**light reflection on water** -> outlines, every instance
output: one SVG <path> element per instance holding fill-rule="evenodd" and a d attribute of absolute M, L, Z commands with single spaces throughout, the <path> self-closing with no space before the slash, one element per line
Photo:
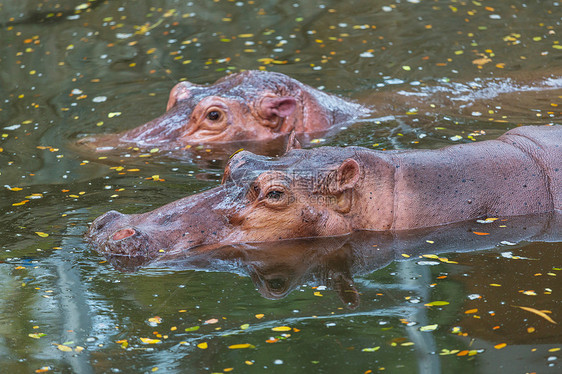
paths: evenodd
<path fill-rule="evenodd" d="M 537 315 L 511 306 L 516 305 L 552 311 L 551 317 L 560 323 L 560 304 L 556 296 L 560 243 L 521 243 L 510 248 L 514 255 L 533 260 L 516 260 L 501 256 L 502 249 L 442 255 L 458 263 L 418 264 L 416 260 L 401 261 L 360 273 L 353 279 L 362 299 L 356 310 L 344 307 L 337 292 L 314 279 L 277 301 L 261 297 L 248 273 L 226 271 L 212 272 L 153 268 L 122 274 L 85 246 L 81 236 L 91 219 L 113 208 L 128 213 L 144 211 L 216 185 L 222 174 L 221 162 L 201 163 L 160 156 L 107 161 L 77 153 L 68 145 L 81 134 L 114 132 L 141 124 L 163 113 L 169 89 L 181 78 L 209 84 L 230 71 L 262 68 L 285 73 L 304 82 L 375 107 L 377 114 L 327 139 L 319 145 L 359 145 L 377 148 L 433 148 L 468 140 L 468 134 L 483 131 L 476 139 L 490 139 L 518 124 L 560 122 L 560 89 L 529 94 L 512 93 L 492 102 L 484 100 L 465 110 L 438 96 L 412 107 L 394 94 L 399 91 L 424 92 L 426 86 L 449 90 L 451 86 L 497 77 L 509 77 L 529 85 L 559 71 L 560 4 L 554 1 L 522 3 L 509 1 L 465 2 L 404 1 L 374 5 L 367 1 L 307 3 L 224 1 L 217 2 L 141 1 L 84 3 L 19 1 L 0 3 L 0 182 L 1 232 L 0 355 L 7 371 L 33 371 L 47 366 L 53 371 L 94 372 L 148 370 L 214 372 L 234 367 L 234 371 L 331 372 L 335 366 L 354 373 L 381 369 L 405 372 L 493 372 L 499 369 L 545 372 L 559 369 L 559 352 L 549 350 L 560 346 L 560 329 Z M 64 352 L 52 343 L 85 348 L 82 352 Z M 451 304 L 440 307 L 420 307 L 427 302 L 444 300 Z M 158 345 L 143 345 L 140 337 L 162 340 Z M 418 327 L 437 324 L 435 331 L 420 333 Z M 257 348 L 229 349 L 230 345 L 247 343 Z M 288 325 L 292 331 L 275 333 L 271 328 Z M 151 327 L 149 317 L 160 316 L 163 322 Z M 205 341 L 207 349 L 196 347 Z"/>

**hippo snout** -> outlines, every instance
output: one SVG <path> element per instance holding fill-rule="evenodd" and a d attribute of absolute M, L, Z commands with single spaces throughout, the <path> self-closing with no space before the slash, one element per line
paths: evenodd
<path fill-rule="evenodd" d="M 103 230 L 113 223 L 125 217 L 125 215 L 115 210 L 111 210 L 95 219 L 91 225 L 89 230 L 88 235 L 94 234 Z"/>
<path fill-rule="evenodd" d="M 155 247 L 156 243 L 153 243 L 149 235 L 134 227 L 129 224 L 129 216 L 112 210 L 95 219 L 85 236 L 88 241 L 96 246 L 99 252 L 115 255 L 136 256 L 147 256 Z"/>

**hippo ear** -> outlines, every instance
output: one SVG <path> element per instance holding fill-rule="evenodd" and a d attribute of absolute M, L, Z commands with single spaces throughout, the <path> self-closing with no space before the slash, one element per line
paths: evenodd
<path fill-rule="evenodd" d="M 357 161 L 351 158 L 348 158 L 339 166 L 336 172 L 336 177 L 334 185 L 330 187 L 331 192 L 335 194 L 340 194 L 354 187 L 359 179 L 360 175 L 360 167 Z"/>
<path fill-rule="evenodd" d="M 271 96 L 265 96 L 259 103 L 259 108 L 258 108 L 260 116 L 269 120 L 271 120 L 277 117 L 284 118 L 289 116 L 295 111 L 297 103 L 294 97 L 288 96 L 279 97 Z"/>
<path fill-rule="evenodd" d="M 296 137 L 296 132 L 293 130 L 289 136 L 287 144 L 285 151 L 285 153 L 288 153 L 290 150 L 295 149 L 301 149 L 302 147 L 300 143 Z"/>
<path fill-rule="evenodd" d="M 195 85 L 187 81 L 183 81 L 175 85 L 172 89 L 170 93 L 169 98 L 167 105 L 166 112 L 170 109 L 179 101 L 189 98 L 191 94 L 190 88 L 194 87 Z"/>

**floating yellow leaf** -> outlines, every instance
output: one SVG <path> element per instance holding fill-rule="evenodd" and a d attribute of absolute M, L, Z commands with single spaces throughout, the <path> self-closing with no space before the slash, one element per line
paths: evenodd
<path fill-rule="evenodd" d="M 283 331 L 291 331 L 292 328 L 288 326 L 278 326 L 280 327 L 276 327 L 272 328 L 272 331 L 282 332 Z"/>
<path fill-rule="evenodd" d="M 476 308 L 474 309 L 470 309 L 465 311 L 465 314 L 473 314 L 478 312 L 478 309 Z"/>
<path fill-rule="evenodd" d="M 442 301 L 434 301 L 423 305 L 426 306 L 442 306 L 450 304 L 448 303 L 450 302 Z"/>
<path fill-rule="evenodd" d="M 197 347 L 201 349 L 206 349 L 208 348 L 208 344 L 207 342 L 204 342 L 197 344 Z"/>
<path fill-rule="evenodd" d="M 198 326 L 192 326 L 194 327 L 189 327 L 184 330 L 187 332 L 195 331 L 199 330 L 200 327 Z"/>
<path fill-rule="evenodd" d="M 380 348 L 380 346 L 375 346 L 377 347 L 363 348 L 362 351 L 365 352 L 375 352 L 379 350 Z"/>
<path fill-rule="evenodd" d="M 505 343 L 501 343 L 496 345 L 493 347 L 496 349 L 501 349 L 507 346 L 507 344 Z"/>
<path fill-rule="evenodd" d="M 519 308 L 530 312 L 536 314 L 550 322 L 550 323 L 557 324 L 553 319 L 546 314 L 547 313 L 551 313 L 551 311 L 545 310 L 540 311 L 534 308 L 528 307 L 518 306 L 514 306 Z"/>
<path fill-rule="evenodd" d="M 486 57 L 482 57 L 484 58 L 479 58 L 472 61 L 472 63 L 476 65 L 480 65 L 480 66 L 485 64 L 491 62 L 492 60 Z"/>
<path fill-rule="evenodd" d="M 154 316 L 156 317 L 152 317 L 148 319 L 148 322 L 156 324 L 158 324 L 162 322 L 162 318 L 158 316 Z"/>
<path fill-rule="evenodd" d="M 60 351 L 67 352 L 72 352 L 73 350 L 72 348 L 61 344 L 55 344 Z"/>
<path fill-rule="evenodd" d="M 120 344 L 123 349 L 127 348 L 128 344 L 128 341 L 125 339 L 121 340 L 116 341 L 117 344 Z"/>
<path fill-rule="evenodd" d="M 264 317 L 264 314 L 257 314 L 254 316 L 258 319 L 260 319 Z"/>
<path fill-rule="evenodd" d="M 49 236 L 49 234 L 42 232 L 35 232 L 37 235 L 44 238 Z"/>
<path fill-rule="evenodd" d="M 157 339 L 145 338 L 141 337 L 140 339 L 143 343 L 148 344 L 157 344 L 161 342 L 161 340 Z"/>
<path fill-rule="evenodd" d="M 433 325 L 428 325 L 420 327 L 419 331 L 433 331 L 437 329 L 438 325 L 439 324 L 431 324 Z"/>
<path fill-rule="evenodd" d="M 251 348 L 255 348 L 255 346 L 251 344 L 246 343 L 244 344 L 237 344 L 228 346 L 229 349 L 240 349 Z"/>
<path fill-rule="evenodd" d="M 39 339 L 44 336 L 46 336 L 46 334 L 42 333 L 31 333 L 29 334 L 28 335 L 28 336 L 35 339 Z"/>
<path fill-rule="evenodd" d="M 248 329 L 250 325 L 248 324 L 244 324 L 239 327 L 243 330 Z"/>

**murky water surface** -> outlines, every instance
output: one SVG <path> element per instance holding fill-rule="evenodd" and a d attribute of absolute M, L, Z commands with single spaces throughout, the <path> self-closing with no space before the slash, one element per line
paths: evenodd
<path fill-rule="evenodd" d="M 560 82 L 544 80 L 562 76 L 561 3 L 557 1 L 258 1 L 4 1 L 0 3 L 0 362 L 5 372 L 296 372 L 355 373 L 380 372 L 560 372 L 562 340 L 560 230 L 552 216 L 470 224 L 461 234 L 420 233 L 395 244 L 374 237 L 361 238 L 359 247 L 349 238 L 259 249 L 246 263 L 233 256 L 180 265 L 174 261 L 131 272 L 120 271 L 85 245 L 81 236 L 93 218 L 113 208 L 125 213 L 142 212 L 218 184 L 222 175 L 221 161 L 200 162 L 196 157 L 172 157 L 154 152 L 109 160 L 78 152 L 71 144 L 81 135 L 120 131 L 146 122 L 164 111 L 169 89 L 181 78 L 207 84 L 229 73 L 251 68 L 283 72 L 306 83 L 377 108 L 372 116 L 333 136 L 318 140 L 314 145 L 359 145 L 377 149 L 428 148 L 492 138 L 520 124 L 561 124 L 562 91 Z M 265 261 L 261 253 L 275 253 L 280 248 L 292 256 L 280 256 L 280 263 Z M 492 233 L 486 241 L 473 232 Z M 343 286 L 352 278 L 354 290 Z"/>

